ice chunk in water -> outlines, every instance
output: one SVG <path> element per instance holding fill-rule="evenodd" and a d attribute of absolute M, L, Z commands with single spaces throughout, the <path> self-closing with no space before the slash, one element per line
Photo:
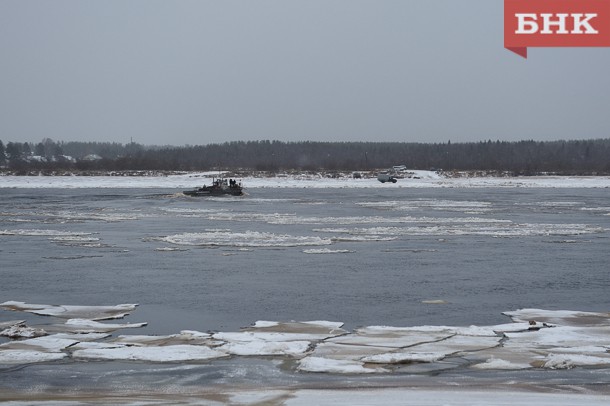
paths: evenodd
<path fill-rule="evenodd" d="M 100 320 L 122 318 L 126 316 L 138 306 L 137 304 L 121 304 L 113 306 L 84 306 L 62 305 L 30 304 L 14 301 L 8 301 L 0 304 L 0 306 L 10 310 L 16 310 L 28 312 L 36 314 L 64 318 L 78 318 L 94 320 Z"/>

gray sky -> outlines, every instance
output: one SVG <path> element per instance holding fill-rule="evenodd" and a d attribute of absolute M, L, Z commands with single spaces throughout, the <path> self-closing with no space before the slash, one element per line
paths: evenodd
<path fill-rule="evenodd" d="M 503 0 L 208 0 L 180 1 L 134 0 L 64 1 L 0 0 L 0 141 L 38 142 L 47 137 L 57 141 L 105 141 L 162 145 L 206 144 L 241 140 L 455 142 L 488 140 L 544 140 L 610 138 L 610 48 L 531 48 L 528 61 L 503 48 Z"/>

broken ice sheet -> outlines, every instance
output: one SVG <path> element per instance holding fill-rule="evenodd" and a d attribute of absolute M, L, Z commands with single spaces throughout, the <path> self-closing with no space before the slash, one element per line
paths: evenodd
<path fill-rule="evenodd" d="M 15 236 L 41 236 L 54 237 L 81 236 L 85 236 L 92 235 L 92 233 L 84 232 L 75 232 L 54 230 L 32 229 L 16 229 L 12 230 L 0 230 L 0 235 Z"/>
<path fill-rule="evenodd" d="M 85 319 L 68 319 L 64 325 L 55 325 L 56 329 L 64 328 L 64 332 L 81 333 L 105 333 L 127 328 L 138 328 L 146 326 L 148 322 L 134 323 L 101 323 L 93 320 Z M 46 329 L 50 330 L 51 326 Z"/>
<path fill-rule="evenodd" d="M 149 347 L 145 346 L 124 346 L 112 348 L 90 348 L 75 350 L 72 355 L 74 358 L 81 359 L 129 360 L 156 362 L 200 361 L 204 361 L 229 356 L 225 352 L 200 345 L 170 345 L 159 347 L 153 346 Z"/>
<path fill-rule="evenodd" d="M 381 326 L 370 326 L 357 329 L 351 334 L 328 340 L 327 342 L 350 345 L 361 345 L 387 347 L 396 349 L 423 343 L 436 341 L 448 338 L 455 334 L 453 331 L 440 328 L 436 330 L 423 330 L 416 327 L 410 328 L 405 328 Z"/>
<path fill-rule="evenodd" d="M 0 336 L 4 336 L 10 338 L 32 338 L 37 337 L 44 336 L 48 334 L 45 330 L 39 328 L 29 327 L 26 326 L 25 323 L 20 323 L 11 326 L 0 331 Z"/>
<path fill-rule="evenodd" d="M 224 343 L 212 340 L 210 334 L 197 331 L 185 330 L 177 334 L 158 336 L 141 335 L 127 336 L 120 336 L 114 341 L 103 343 L 80 343 L 74 346 L 73 358 L 78 359 L 132 360 L 134 361 L 165 362 L 205 361 L 229 356 L 226 351 L 217 347 Z"/>
<path fill-rule="evenodd" d="M 221 348 L 230 353 L 243 356 L 252 355 L 280 355 L 297 356 L 305 354 L 314 343 L 323 340 L 348 333 L 340 327 L 344 324 L 339 322 L 320 321 L 298 322 L 278 322 L 258 321 L 253 326 L 246 328 L 239 332 L 227 333 L 215 333 L 212 338 L 227 342 Z"/>
<path fill-rule="evenodd" d="M 502 338 L 500 337 L 455 335 L 446 339 L 417 345 L 382 354 L 375 355 L 362 358 L 363 362 L 388 364 L 410 362 L 432 362 L 440 360 L 448 356 L 462 353 L 466 353 L 491 348 L 498 346 Z"/>
<path fill-rule="evenodd" d="M 68 339 L 51 336 L 46 336 L 5 343 L 0 345 L 0 364 L 20 364 L 59 360 L 67 357 L 68 355 L 61 351 L 77 343 L 77 341 Z"/>
<path fill-rule="evenodd" d="M 0 306 L 10 310 L 23 311 L 40 315 L 52 316 L 69 319 L 73 318 L 77 318 L 95 320 L 101 320 L 123 318 L 136 308 L 138 304 L 121 304 L 113 306 L 84 306 L 62 305 L 32 304 L 28 304 L 23 302 L 13 301 L 8 301 L 0 304 Z"/>
<path fill-rule="evenodd" d="M 610 347 L 610 326 L 606 327 L 586 327 L 558 326 L 557 327 L 547 328 L 536 331 L 521 332 L 513 333 L 504 333 L 508 340 L 504 343 L 504 347 L 533 348 L 537 349 L 567 347 L 576 347 L 591 346 Z"/>
<path fill-rule="evenodd" d="M 242 329 L 240 332 L 225 333 L 221 332 L 213 334 L 213 338 L 220 340 L 232 342 L 246 342 L 255 340 L 276 341 L 274 342 L 289 341 L 318 341 L 349 333 L 340 327 L 344 324 L 339 322 L 320 321 L 292 322 L 279 322 L 257 321 L 253 326 Z"/>
<path fill-rule="evenodd" d="M 506 313 L 515 321 L 514 325 L 522 327 L 528 325 L 534 329 L 511 330 L 510 325 L 494 326 L 497 331 L 504 330 L 505 339 L 501 347 L 473 354 L 467 358 L 473 361 L 481 361 L 472 366 L 478 369 L 520 369 L 537 367 L 555 369 L 579 366 L 610 366 L 610 330 L 607 313 L 598 313 L 571 311 L 550 311 L 538 309 L 523 309 Z M 530 322 L 525 323 L 529 318 Z"/>
<path fill-rule="evenodd" d="M 297 370 L 309 372 L 353 373 L 370 373 L 389 372 L 380 365 L 366 365 L 361 359 L 367 356 L 384 353 L 388 351 L 388 347 L 378 347 L 371 345 L 345 344 L 330 342 L 323 342 L 318 344 L 310 354 L 298 362 Z"/>
<path fill-rule="evenodd" d="M 354 333 L 327 340 L 317 345 L 311 354 L 299 362 L 298 369 L 303 371 L 318 372 L 368 373 L 381 372 L 388 372 L 387 365 L 418 362 L 419 363 L 431 363 L 441 360 L 447 356 L 469 351 L 477 351 L 499 345 L 502 338 L 494 333 L 491 329 L 479 327 L 458 327 L 436 326 L 402 327 L 372 326 L 357 329 Z"/>
<path fill-rule="evenodd" d="M 419 343 L 426 343 L 446 339 L 454 335 L 454 331 L 442 328 L 430 329 L 425 327 L 419 328 L 405 328 L 381 326 L 371 326 L 357 329 L 352 333 L 329 339 L 317 345 L 311 354 L 299 361 L 297 369 L 301 371 L 314 372 L 345 373 L 381 373 L 389 371 L 382 366 L 384 362 L 376 363 L 364 360 Z"/>
<path fill-rule="evenodd" d="M 138 346 L 163 346 L 184 344 L 197 345 L 218 346 L 224 344 L 224 342 L 213 340 L 211 334 L 196 331 L 184 330 L 178 334 L 154 336 L 155 335 L 121 335 L 112 342 Z"/>
<path fill-rule="evenodd" d="M 5 349 L 7 350 L 0 349 L 0 365 L 5 364 L 25 364 L 60 360 L 69 356 L 65 353 L 61 352 L 50 352 L 30 350 L 21 350 Z"/>
<path fill-rule="evenodd" d="M 352 253 L 355 251 L 339 249 L 333 250 L 326 248 L 323 249 L 307 249 L 303 250 L 304 253 L 309 254 L 339 254 L 348 253 Z"/>
<path fill-rule="evenodd" d="M 518 310 L 503 312 L 503 314 L 509 316 L 513 321 L 518 322 L 538 321 L 566 326 L 610 326 L 610 313 L 604 313 L 588 312 L 564 310 L 523 309 Z"/>
<path fill-rule="evenodd" d="M 332 359 L 323 357 L 309 356 L 299 361 L 298 370 L 306 372 L 342 373 L 349 374 L 363 374 L 387 372 L 389 371 L 378 366 L 368 367 L 361 362 L 352 360 L 340 359 Z"/>
<path fill-rule="evenodd" d="M 309 350 L 311 343 L 310 341 L 272 341 L 261 339 L 255 339 L 242 342 L 237 341 L 229 342 L 219 347 L 219 349 L 233 355 L 248 356 L 298 356 L 303 355 Z"/>
<path fill-rule="evenodd" d="M 197 233 L 186 233 L 157 238 L 160 241 L 177 245 L 213 247 L 219 246 L 236 247 L 282 247 L 313 246 L 328 245 L 332 244 L 332 240 L 313 236 L 299 236 L 285 235 L 263 232 L 251 231 L 237 232 L 206 230 L 205 232 Z"/>

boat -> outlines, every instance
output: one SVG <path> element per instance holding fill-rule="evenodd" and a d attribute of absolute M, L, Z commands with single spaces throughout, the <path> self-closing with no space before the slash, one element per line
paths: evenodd
<path fill-rule="evenodd" d="M 225 195 L 240 196 L 244 194 L 241 182 L 231 179 L 228 180 L 223 178 L 214 178 L 211 186 L 203 185 L 204 186 L 189 190 L 183 191 L 184 195 L 197 197 L 206 196 L 220 196 Z"/>

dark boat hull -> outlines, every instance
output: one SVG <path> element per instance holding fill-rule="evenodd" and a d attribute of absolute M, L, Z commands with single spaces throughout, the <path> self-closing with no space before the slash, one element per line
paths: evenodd
<path fill-rule="evenodd" d="M 237 189 L 237 188 L 225 190 L 222 189 L 218 190 L 213 190 L 206 188 L 200 188 L 192 190 L 184 191 L 183 192 L 184 195 L 196 197 L 211 196 L 224 196 L 222 195 L 240 196 L 244 194 L 241 188 Z"/>
<path fill-rule="evenodd" d="M 184 195 L 196 197 L 211 196 L 222 196 L 226 195 L 235 196 L 239 196 L 243 195 L 242 185 L 236 181 L 232 180 L 227 181 L 226 179 L 218 178 L 214 179 L 212 185 L 208 186 L 204 185 L 203 187 L 196 188 L 192 190 L 184 191 L 183 192 Z"/>

